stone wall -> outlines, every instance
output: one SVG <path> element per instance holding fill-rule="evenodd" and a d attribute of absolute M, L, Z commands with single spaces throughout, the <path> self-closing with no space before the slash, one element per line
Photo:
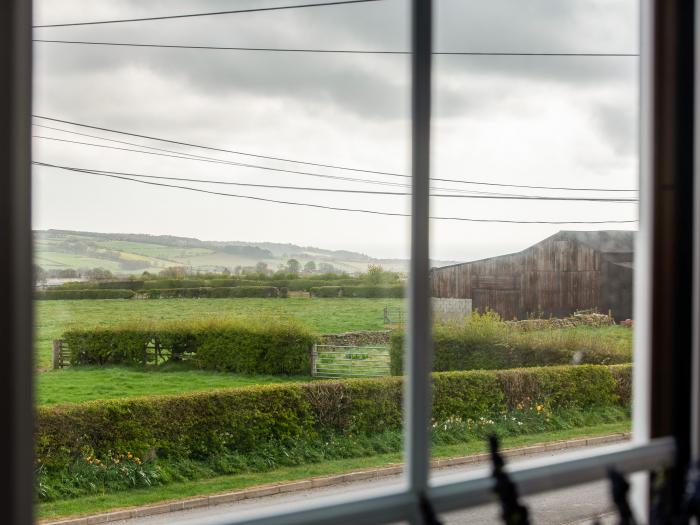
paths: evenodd
<path fill-rule="evenodd" d="M 334 334 L 326 334 L 321 336 L 319 344 L 346 346 L 378 346 L 387 345 L 390 337 L 391 331 L 363 331 Z"/>
<path fill-rule="evenodd" d="M 451 321 L 459 321 L 472 314 L 472 299 L 448 298 L 432 298 L 432 303 L 433 319 L 438 322 Z"/>

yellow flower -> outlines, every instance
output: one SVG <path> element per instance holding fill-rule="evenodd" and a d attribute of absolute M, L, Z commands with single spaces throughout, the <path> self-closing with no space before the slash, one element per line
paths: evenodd
<path fill-rule="evenodd" d="M 127 457 L 128 459 L 132 459 L 133 456 L 131 452 L 128 452 Z"/>

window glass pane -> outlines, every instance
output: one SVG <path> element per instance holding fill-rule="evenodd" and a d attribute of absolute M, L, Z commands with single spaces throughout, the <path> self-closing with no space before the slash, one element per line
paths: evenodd
<path fill-rule="evenodd" d="M 189 498 L 234 491 L 269 490 L 285 493 L 260 502 L 286 511 L 294 501 L 305 505 L 327 495 L 354 495 L 358 489 L 393 487 L 400 483 L 399 471 L 377 471 L 402 462 L 402 383 L 391 375 L 391 336 L 405 327 L 410 183 L 410 154 L 408 3 L 395 0 L 274 10 L 282 4 L 269 0 L 161 2 L 36 1 L 36 25 L 162 17 L 166 19 L 35 28 L 34 211 L 38 433 L 37 439 L 38 515 L 43 518 L 103 512 L 115 508 Z M 168 19 L 172 15 L 229 11 L 254 11 Z M 257 504 L 249 499 L 223 512 L 242 512 Z M 399 339 L 393 365 L 397 367 L 403 352 Z"/>
<path fill-rule="evenodd" d="M 595 518 L 601 523 L 608 524 L 617 523 L 618 518 L 608 494 L 608 484 L 604 481 L 587 484 L 576 487 L 523 498 L 522 502 L 528 507 L 528 513 L 531 522 L 548 525 L 559 525 L 563 523 L 591 523 L 591 519 Z M 450 525 L 473 524 L 486 524 L 499 523 L 501 519 L 501 510 L 500 505 L 496 503 L 448 513 L 442 516 L 443 523 Z"/>
<path fill-rule="evenodd" d="M 437 3 L 434 74 L 432 232 L 435 362 L 432 458 L 471 457 L 486 450 L 485 437 L 494 432 L 501 436 L 503 448 L 522 447 L 573 439 L 573 446 L 589 446 L 605 440 L 581 440 L 592 435 L 622 440 L 630 429 L 632 337 L 632 280 L 638 192 L 638 10 L 636 1 L 579 1 L 554 4 L 545 1 L 475 3 L 447 0 Z"/>

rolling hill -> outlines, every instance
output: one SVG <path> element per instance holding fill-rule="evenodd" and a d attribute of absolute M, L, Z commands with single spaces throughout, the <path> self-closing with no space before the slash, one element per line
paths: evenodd
<path fill-rule="evenodd" d="M 381 264 L 386 270 L 407 271 L 409 261 L 398 259 L 383 259 L 373 258 L 365 254 L 343 250 L 329 250 L 283 243 L 226 241 L 204 241 L 194 238 L 161 235 L 84 232 L 64 230 L 40 230 L 34 232 L 35 263 L 47 270 L 94 268 L 104 268 L 116 274 L 139 274 L 144 271 L 155 272 L 171 266 L 188 266 L 194 271 L 222 271 L 226 268 L 232 271 L 238 266 L 251 267 L 262 261 L 272 270 L 276 270 L 291 258 L 297 259 L 302 265 L 309 261 L 331 264 L 338 271 L 350 273 L 364 272 L 369 264 Z M 435 265 L 451 264 L 449 261 L 442 262 L 435 261 Z"/>

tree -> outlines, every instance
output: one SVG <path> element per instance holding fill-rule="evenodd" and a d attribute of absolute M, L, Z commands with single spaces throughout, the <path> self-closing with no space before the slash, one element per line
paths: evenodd
<path fill-rule="evenodd" d="M 109 270 L 102 268 L 92 268 L 94 269 L 89 269 L 84 272 L 85 277 L 86 277 L 90 280 L 107 280 L 113 278 L 113 274 Z"/>
<path fill-rule="evenodd" d="M 300 272 L 301 265 L 298 260 L 294 259 L 289 259 L 287 262 L 287 270 L 292 273 L 296 274 Z"/>
<path fill-rule="evenodd" d="M 312 273 L 316 271 L 316 265 L 314 261 L 308 261 L 304 266 L 304 271 L 308 273 Z"/>
<path fill-rule="evenodd" d="M 324 262 L 320 262 L 318 266 L 318 270 L 322 273 L 324 274 L 331 273 L 335 273 L 336 271 L 335 267 L 332 264 Z"/>
<path fill-rule="evenodd" d="M 182 266 L 172 266 L 160 271 L 158 275 L 162 278 L 179 279 L 183 279 L 188 275 L 189 271 L 188 267 Z"/>
<path fill-rule="evenodd" d="M 267 274 L 268 270 L 268 266 L 267 263 L 260 261 L 262 262 L 258 262 L 255 266 L 255 271 L 258 273 L 263 274 Z"/>
<path fill-rule="evenodd" d="M 381 265 L 369 264 L 367 270 L 367 281 L 371 284 L 375 285 L 379 284 L 382 280 L 382 275 L 384 271 Z"/>

